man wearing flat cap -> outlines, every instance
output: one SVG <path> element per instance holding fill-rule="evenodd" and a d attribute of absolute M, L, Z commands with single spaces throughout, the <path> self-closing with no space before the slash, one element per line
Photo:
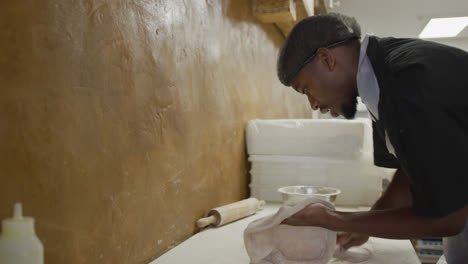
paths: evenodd
<path fill-rule="evenodd" d="M 294 27 L 281 48 L 277 66 L 278 76 L 283 85 L 291 86 L 298 92 L 306 95 L 313 109 L 336 116 L 341 115 L 348 119 L 355 117 L 358 95 L 367 107 L 373 122 L 374 161 L 377 166 L 397 169 L 390 185 L 370 211 L 352 213 L 335 211 L 319 205 L 311 205 L 282 222 L 292 225 L 314 225 L 345 233 L 339 236 L 337 242 L 346 248 L 363 244 L 372 236 L 397 239 L 405 239 L 425 237 L 444 237 L 445 254 L 448 263 L 468 263 L 468 232 L 465 228 L 468 212 L 468 53 L 457 48 L 418 39 L 379 38 L 367 35 L 361 40 L 360 28 L 355 19 L 337 13 L 330 13 L 304 19 Z"/>

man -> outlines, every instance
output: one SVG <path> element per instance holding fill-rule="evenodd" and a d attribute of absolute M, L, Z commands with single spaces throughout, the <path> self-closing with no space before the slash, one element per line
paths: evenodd
<path fill-rule="evenodd" d="M 323 113 L 330 111 L 333 116 L 343 115 L 347 119 L 353 118 L 356 112 L 357 96 L 361 98 L 371 114 L 373 120 L 374 162 L 378 166 L 398 169 L 389 187 L 369 212 L 357 212 L 353 213 L 334 211 L 318 205 L 310 205 L 282 223 L 293 225 L 314 225 L 345 233 L 339 236 L 337 242 L 346 248 L 363 244 L 372 236 L 396 239 L 406 239 L 424 237 L 448 237 L 446 256 L 448 263 L 468 263 L 468 231 L 465 227 L 468 213 L 468 165 L 468 53 L 459 49 L 427 41 L 416 39 L 379 38 L 367 35 L 360 43 L 360 29 L 355 19 L 339 14 L 332 13 L 307 18 L 296 25 L 285 41 L 279 55 L 277 68 L 280 82 L 307 96 L 312 108 Z"/>

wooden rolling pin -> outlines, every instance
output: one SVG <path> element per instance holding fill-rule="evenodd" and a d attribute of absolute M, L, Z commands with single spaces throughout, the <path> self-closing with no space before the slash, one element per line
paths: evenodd
<path fill-rule="evenodd" d="M 233 203 L 219 207 L 210 210 L 207 217 L 199 219 L 197 222 L 197 227 L 202 228 L 211 224 L 217 227 L 234 221 L 253 214 L 260 210 L 265 205 L 265 201 L 254 198 L 249 198 Z"/>

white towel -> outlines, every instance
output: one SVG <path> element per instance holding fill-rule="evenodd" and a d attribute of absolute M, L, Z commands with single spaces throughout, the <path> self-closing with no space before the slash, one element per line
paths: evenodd
<path fill-rule="evenodd" d="M 246 249 L 252 263 L 259 264 L 323 264 L 327 263 L 332 259 L 336 246 L 336 232 L 324 228 L 311 226 L 299 226 L 281 225 L 281 222 L 290 216 L 298 212 L 310 204 L 315 203 L 319 203 L 334 210 L 334 205 L 326 201 L 314 198 L 310 198 L 300 202 L 294 206 L 284 206 L 280 208 L 276 214 L 264 217 L 256 220 L 250 223 L 244 232 L 244 241 Z M 337 258 L 346 258 L 356 263 L 369 259 L 370 251 L 368 255 L 355 257 L 352 252 L 343 252 L 343 250 L 337 250 L 338 253 Z"/>

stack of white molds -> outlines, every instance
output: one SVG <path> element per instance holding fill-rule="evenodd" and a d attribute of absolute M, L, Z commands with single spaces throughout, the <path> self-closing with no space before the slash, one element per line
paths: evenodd
<path fill-rule="evenodd" d="M 251 165 L 251 182 L 250 186 L 251 196 L 269 201 L 282 201 L 281 195 L 277 191 L 278 187 L 293 185 L 309 185 L 335 187 L 341 189 L 342 193 L 337 198 L 335 205 L 372 205 L 382 192 L 382 176 L 391 172 L 373 165 L 373 155 L 372 132 L 370 120 L 366 119 L 349 120 L 291 119 L 283 120 L 250 120 L 246 128 L 247 148 Z"/>

